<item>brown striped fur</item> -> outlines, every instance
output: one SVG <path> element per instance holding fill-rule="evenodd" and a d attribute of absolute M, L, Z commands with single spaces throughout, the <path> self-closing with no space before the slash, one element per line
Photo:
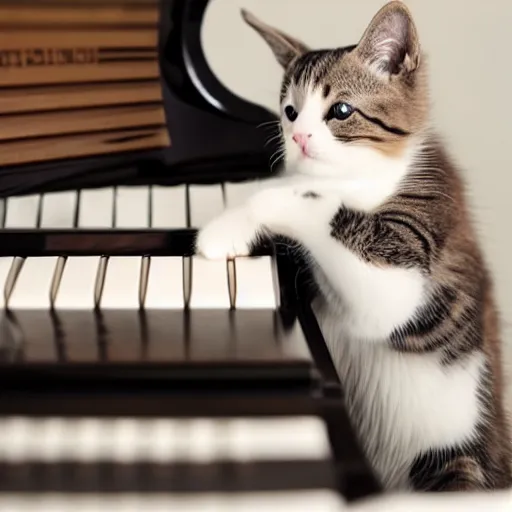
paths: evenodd
<path fill-rule="evenodd" d="M 418 268 L 429 277 L 429 297 L 421 312 L 395 330 L 388 343 L 398 352 L 440 352 L 444 366 L 455 364 L 474 351 L 482 351 L 487 357 L 486 377 L 481 382 L 480 397 L 485 413 L 479 427 L 479 436 L 473 444 L 429 453 L 418 458 L 411 471 L 410 479 L 416 489 L 433 491 L 506 488 L 512 486 L 512 444 L 503 404 L 504 384 L 499 323 L 492 282 L 474 230 L 465 194 L 462 176 L 447 154 L 440 139 L 430 131 L 428 124 L 429 99 L 426 67 L 411 14 L 402 2 L 394 1 L 381 8 L 373 20 L 357 46 L 328 50 L 309 50 L 305 44 L 263 23 L 244 10 L 244 19 L 264 37 L 285 70 L 281 95 L 282 100 L 289 87 L 309 83 L 322 86 L 323 96 L 332 103 L 343 101 L 357 109 L 350 117 L 342 121 L 326 117 L 326 122 L 336 138 L 345 144 L 370 145 L 391 158 L 402 155 L 411 139 L 420 146 L 408 175 L 395 194 L 370 213 L 341 208 L 331 222 L 331 235 L 372 265 Z M 391 36 L 398 41 L 384 61 L 379 51 L 379 40 Z M 302 196 L 312 201 L 320 199 L 315 191 Z"/>
<path fill-rule="evenodd" d="M 446 460 L 445 467 L 439 468 L 440 482 L 433 490 L 458 489 L 459 482 L 447 484 L 442 476 L 453 469 L 459 457 L 472 459 L 474 463 L 459 476 L 465 483 L 461 488 L 505 488 L 512 485 L 512 449 L 508 421 L 503 406 L 504 384 L 498 316 L 493 294 L 493 284 L 477 241 L 466 203 L 463 184 L 458 171 L 448 159 L 440 142 L 431 139 L 424 149 L 424 165 L 432 169 L 428 186 L 423 185 L 423 180 L 412 176 L 400 192 L 380 207 L 371 216 L 341 209 L 332 223 L 332 234 L 368 261 L 380 265 L 421 266 L 432 280 L 431 295 L 423 311 L 393 333 L 390 342 L 397 351 L 418 353 L 440 351 L 445 365 L 453 364 L 474 350 L 483 350 L 489 362 L 488 374 L 480 393 L 486 412 L 486 419 L 480 427 L 480 441 L 452 459 L 445 454 L 439 454 L 439 460 Z M 475 463 L 484 476 L 476 479 L 467 472 Z M 412 473 L 422 475 L 420 460 Z M 431 459 L 427 458 L 422 462 L 431 468 Z M 424 477 L 415 477 L 424 484 Z M 418 166 L 417 176 L 422 175 Z"/>

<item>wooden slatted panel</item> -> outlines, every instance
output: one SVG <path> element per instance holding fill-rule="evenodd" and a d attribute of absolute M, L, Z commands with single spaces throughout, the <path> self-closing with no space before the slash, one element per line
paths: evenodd
<path fill-rule="evenodd" d="M 69 1 L 67 5 L 63 5 L 58 9 L 49 9 L 37 4 L 28 9 L 13 9 L 11 5 L 0 5 L 0 26 L 7 28 L 29 26 L 35 26 L 56 28 L 61 26 L 67 29 L 70 25 L 77 26 L 94 24 L 98 26 L 110 25 L 114 26 L 151 25 L 155 26 L 158 22 L 158 12 L 150 5 L 100 5 L 93 9 L 85 5 L 79 5 L 74 8 L 69 6 Z"/>
<path fill-rule="evenodd" d="M 100 27 L 93 31 L 87 30 L 70 30 L 65 27 L 57 28 L 53 30 L 11 30 L 3 29 L 0 35 L 0 47 L 3 51 L 13 49 L 26 49 L 39 48 L 42 44 L 46 48 L 106 48 L 110 47 L 127 49 L 144 47 L 155 49 L 158 35 L 157 30 L 145 29 L 111 30 Z"/>
<path fill-rule="evenodd" d="M 104 81 L 104 82 L 122 80 L 157 79 L 160 75 L 157 61 L 151 62 L 140 62 L 136 63 L 128 61 L 127 62 L 115 63 L 108 62 L 103 64 L 91 63 L 90 65 L 72 64 L 50 70 L 46 66 L 42 66 L 37 69 L 31 68 L 17 68 L 3 69 L 0 65 L 0 86 L 10 86 L 47 85 L 51 84 L 56 86 L 60 83 L 80 83 Z M 87 85 L 84 85 L 83 92 L 87 94 Z M 138 87 L 136 81 L 132 87 Z M 23 90 L 20 90 L 20 95 L 23 95 Z"/>
<path fill-rule="evenodd" d="M 115 83 L 93 84 L 87 86 L 87 91 L 84 95 L 84 85 L 73 85 L 57 87 L 48 86 L 26 89 L 22 91 L 18 89 L 10 89 L 0 90 L 0 114 L 4 114 L 58 110 L 78 108 L 123 105 L 145 102 L 152 103 L 157 103 L 161 101 L 161 86 L 158 80 L 137 83 L 136 88 L 133 83 Z"/>
<path fill-rule="evenodd" d="M 16 5 L 31 6 L 35 5 L 42 6 L 50 5 L 67 6 L 70 4 L 78 4 L 87 6 L 108 5 L 137 6 L 135 5 L 146 6 L 157 6 L 161 0 L 1 0 L 1 3 L 7 5 Z"/>
<path fill-rule="evenodd" d="M 69 136 L 59 136 L 37 139 L 32 139 L 17 141 L 10 141 L 0 144 L 0 160 L 3 165 L 13 165 L 36 161 L 48 161 L 67 158 L 84 157 L 92 155 L 101 155 L 168 146 L 168 136 L 166 127 L 160 128 L 150 128 L 135 130 L 120 130 L 104 133 L 81 134 Z"/>
<path fill-rule="evenodd" d="M 23 0 L 14 2 L 0 2 L 0 165 L 22 164 L 57 159 L 89 156 L 169 146 L 160 80 L 158 56 L 158 29 L 159 7 L 158 0 L 51 0 Z"/>
<path fill-rule="evenodd" d="M 141 126 L 162 126 L 166 121 L 160 106 L 145 105 L 114 108 L 87 109 L 82 112 L 71 111 L 30 114 L 30 123 L 20 123 L 21 117 L 16 115 L 2 117 L 0 124 L 0 141 L 6 140 L 42 137 L 50 135 L 62 135 L 87 132 L 102 131 L 113 129 L 134 128 Z"/>

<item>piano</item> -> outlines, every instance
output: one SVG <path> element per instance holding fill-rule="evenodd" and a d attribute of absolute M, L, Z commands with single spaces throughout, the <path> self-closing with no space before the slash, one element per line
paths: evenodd
<path fill-rule="evenodd" d="M 318 510 L 380 493 L 381 489 L 363 455 L 344 408 L 343 390 L 310 305 L 307 270 L 286 240 L 267 240 L 252 256 L 231 261 L 208 261 L 193 254 L 196 230 L 227 207 L 236 205 L 278 172 L 275 114 L 230 92 L 210 70 L 201 47 L 200 32 L 208 0 L 19 0 L 0 2 L 0 249 L 0 501 L 16 496 L 39 501 L 45 495 L 69 496 L 68 506 L 80 496 L 163 495 L 195 510 L 207 510 L 216 503 L 237 508 L 266 503 L 276 506 L 281 502 Z"/>

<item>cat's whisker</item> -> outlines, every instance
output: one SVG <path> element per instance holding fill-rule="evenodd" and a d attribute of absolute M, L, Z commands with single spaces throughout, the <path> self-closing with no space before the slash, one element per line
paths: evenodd
<path fill-rule="evenodd" d="M 282 134 L 281 133 L 277 133 L 279 134 L 275 135 L 269 139 L 265 142 L 265 146 L 266 146 L 272 142 L 277 139 L 282 138 Z"/>
<path fill-rule="evenodd" d="M 270 159 L 270 167 L 272 173 L 274 171 L 274 167 L 285 154 L 286 150 L 285 148 L 281 148 L 281 149 L 276 150 Z"/>
<path fill-rule="evenodd" d="M 273 121 L 269 121 L 261 123 L 257 125 L 257 128 L 263 127 L 271 125 L 279 125 L 280 123 L 280 121 L 278 120 L 271 120 Z"/>

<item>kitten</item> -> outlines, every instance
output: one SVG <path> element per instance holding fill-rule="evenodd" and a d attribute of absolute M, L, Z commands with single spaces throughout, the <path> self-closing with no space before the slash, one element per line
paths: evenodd
<path fill-rule="evenodd" d="M 504 413 L 501 347 L 491 281 L 471 223 L 461 178 L 440 141 L 430 127 L 427 73 L 416 29 L 409 10 L 399 0 L 386 4 L 375 16 L 356 46 L 311 52 L 306 45 L 242 11 L 245 21 L 265 39 L 284 71 L 281 93 L 281 126 L 286 166 L 283 176 L 251 197 L 244 206 L 223 213 L 197 234 L 197 252 L 210 259 L 249 254 L 258 236 L 280 234 L 299 243 L 309 256 L 319 293 L 314 305 L 323 332 L 346 392 L 347 407 L 370 463 L 386 489 L 426 491 L 496 489 L 512 485 L 512 446 Z"/>

